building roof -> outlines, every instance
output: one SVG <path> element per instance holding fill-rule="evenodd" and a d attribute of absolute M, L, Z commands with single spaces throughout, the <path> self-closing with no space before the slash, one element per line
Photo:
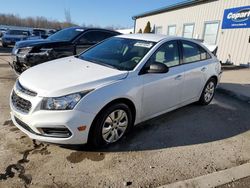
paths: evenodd
<path fill-rule="evenodd" d="M 179 3 L 168 6 L 158 9 L 151 11 L 146 12 L 141 14 L 136 15 L 132 17 L 133 20 L 144 17 L 157 14 L 165 12 L 170 11 L 177 9 L 183 8 L 196 5 L 204 3 L 207 3 L 213 1 L 217 1 L 215 0 L 189 0 Z"/>

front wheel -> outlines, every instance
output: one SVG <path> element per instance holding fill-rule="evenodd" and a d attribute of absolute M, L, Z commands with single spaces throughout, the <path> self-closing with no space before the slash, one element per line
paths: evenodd
<path fill-rule="evenodd" d="M 114 143 L 121 139 L 128 131 L 132 125 L 133 121 L 132 120 L 132 114 L 129 108 L 126 104 L 122 103 L 118 103 L 106 108 L 99 113 L 94 122 L 91 129 L 90 136 L 90 143 L 96 147 L 101 146 L 102 146 Z"/>
<path fill-rule="evenodd" d="M 199 103 L 202 105 L 208 105 L 212 100 L 214 96 L 216 85 L 216 80 L 214 78 L 210 78 L 212 79 L 209 79 L 204 88 L 199 100 Z"/>

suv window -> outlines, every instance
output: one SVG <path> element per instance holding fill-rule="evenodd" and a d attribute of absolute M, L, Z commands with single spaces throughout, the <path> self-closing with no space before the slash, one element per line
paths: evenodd
<path fill-rule="evenodd" d="M 182 41 L 183 53 L 183 63 L 189 63 L 199 61 L 205 60 L 211 58 L 211 57 L 207 51 L 200 46 L 194 43 L 187 41 Z"/>
<path fill-rule="evenodd" d="M 86 33 L 79 39 L 79 43 L 82 44 L 94 44 L 102 41 L 110 37 L 115 35 L 109 32 L 101 31 L 90 31 Z"/>
<path fill-rule="evenodd" d="M 150 63 L 156 62 L 165 64 L 166 66 L 171 67 L 178 65 L 179 65 L 180 61 L 179 54 L 178 45 L 177 41 L 169 41 L 171 42 L 167 42 L 160 47 L 159 48 L 151 57 L 150 59 Z"/>

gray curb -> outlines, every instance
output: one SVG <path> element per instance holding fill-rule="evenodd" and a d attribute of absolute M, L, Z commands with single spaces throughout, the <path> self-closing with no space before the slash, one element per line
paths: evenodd
<path fill-rule="evenodd" d="M 230 183 L 234 181 L 239 180 L 243 178 L 248 177 L 250 176 L 250 163 L 247 163 L 242 165 L 228 169 L 201 176 L 186 180 L 177 182 L 159 187 L 160 188 L 212 188 Z"/>
<path fill-rule="evenodd" d="M 219 86 L 216 90 L 221 93 L 225 94 L 229 96 L 231 96 L 235 98 L 244 102 L 246 102 L 250 104 L 250 97 L 243 95 L 240 94 L 230 90 L 226 89 L 222 88 L 224 87 Z"/>

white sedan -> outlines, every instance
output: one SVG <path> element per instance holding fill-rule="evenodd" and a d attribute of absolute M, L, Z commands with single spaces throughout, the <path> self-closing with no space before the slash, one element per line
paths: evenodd
<path fill-rule="evenodd" d="M 162 35 L 146 34 L 133 34 L 113 37 L 100 43 L 77 56 L 59 59 L 36 66 L 24 72 L 16 82 L 10 96 L 11 116 L 13 123 L 31 138 L 46 142 L 61 144 L 81 144 L 90 143 L 97 147 L 117 142 L 135 125 L 139 123 L 194 102 L 198 102 L 203 105 L 209 104 L 213 98 L 216 87 L 220 79 L 221 71 L 221 66 L 218 59 L 204 46 L 199 42 L 179 37 L 171 37 Z"/>

